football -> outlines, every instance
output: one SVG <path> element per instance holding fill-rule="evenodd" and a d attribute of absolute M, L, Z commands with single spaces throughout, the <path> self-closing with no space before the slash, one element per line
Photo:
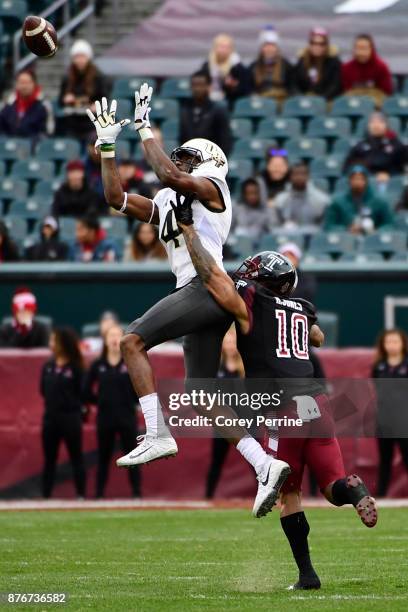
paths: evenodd
<path fill-rule="evenodd" d="M 31 52 L 40 57 L 47 58 L 52 57 L 56 52 L 58 48 L 58 40 L 57 33 L 53 25 L 48 21 L 41 17 L 35 16 L 27 16 L 23 24 L 22 33 L 24 41 Z"/>

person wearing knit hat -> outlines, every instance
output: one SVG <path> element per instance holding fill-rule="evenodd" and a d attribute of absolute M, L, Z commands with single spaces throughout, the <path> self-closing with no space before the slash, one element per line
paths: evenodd
<path fill-rule="evenodd" d="M 70 160 L 66 167 L 66 180 L 55 193 L 52 208 L 52 213 L 54 217 L 66 216 L 81 217 L 90 213 L 98 215 L 106 214 L 107 208 L 104 198 L 89 187 L 85 174 L 85 164 L 80 160 Z"/>
<path fill-rule="evenodd" d="M 3 323 L 0 327 L 0 347 L 5 348 L 31 348 L 44 347 L 48 346 L 49 331 L 45 325 L 34 318 L 37 312 L 37 301 L 35 296 L 27 287 L 22 287 L 16 290 L 12 298 L 11 308 L 12 314 L 12 321 Z"/>
<path fill-rule="evenodd" d="M 59 236 L 59 225 L 57 219 L 51 215 L 44 218 L 44 219 L 39 228 L 40 234 L 40 240 L 27 248 L 25 254 L 25 259 L 29 261 L 65 261 L 68 256 L 68 245 L 64 242 L 60 241 Z"/>
<path fill-rule="evenodd" d="M 65 112 L 61 127 L 65 134 L 82 140 L 86 139 L 89 132 L 89 123 L 85 113 L 85 109 L 92 106 L 96 100 L 108 95 L 109 89 L 103 76 L 98 70 L 93 62 L 94 53 L 92 47 L 88 41 L 79 38 L 73 44 L 70 50 L 71 63 L 68 69 L 68 73 L 64 78 L 60 86 L 59 104 Z"/>
<path fill-rule="evenodd" d="M 315 27 L 310 31 L 308 45 L 300 52 L 298 61 L 294 70 L 294 76 L 296 91 L 302 94 L 318 95 L 330 100 L 341 94 L 341 62 L 338 56 L 337 48 L 330 44 L 329 35 L 326 29 L 319 27 Z"/>
<path fill-rule="evenodd" d="M 281 55 L 280 44 L 280 40 L 277 30 L 272 26 L 267 26 L 259 33 L 259 51 L 258 58 L 249 66 L 250 80 L 250 88 L 252 92 L 262 96 L 271 97 L 281 103 L 293 90 L 293 69 L 288 60 Z"/>

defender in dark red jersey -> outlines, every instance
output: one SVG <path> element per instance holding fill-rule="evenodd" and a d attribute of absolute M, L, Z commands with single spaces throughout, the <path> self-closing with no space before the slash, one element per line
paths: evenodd
<path fill-rule="evenodd" d="M 290 295 L 297 283 L 296 269 L 286 257 L 276 252 L 266 251 L 246 259 L 234 276 L 235 283 L 217 264 L 201 243 L 194 229 L 191 207 L 187 204 L 178 208 L 176 218 L 183 231 L 186 243 L 196 270 L 209 292 L 224 309 L 234 314 L 237 325 L 238 347 L 242 357 L 247 378 L 269 379 L 285 389 L 282 410 L 279 416 L 299 417 L 302 421 L 302 437 L 288 437 L 280 430 L 275 438 L 268 436 L 268 447 L 276 457 L 289 463 L 292 471 L 281 490 L 281 523 L 299 569 L 299 580 L 292 588 L 301 589 L 320 588 L 320 581 L 311 563 L 308 544 L 309 525 L 302 508 L 300 492 L 304 466 L 308 466 L 314 474 L 325 497 L 334 505 L 352 504 L 365 525 L 372 528 L 377 522 L 376 503 L 359 477 L 355 475 L 346 476 L 339 446 L 334 434 L 334 425 L 329 408 L 329 402 L 318 382 L 313 377 L 313 367 L 309 357 L 309 345 L 321 346 L 325 338 L 318 325 L 314 305 L 302 299 L 291 299 Z M 322 437 L 309 437 L 319 431 L 322 430 Z"/>

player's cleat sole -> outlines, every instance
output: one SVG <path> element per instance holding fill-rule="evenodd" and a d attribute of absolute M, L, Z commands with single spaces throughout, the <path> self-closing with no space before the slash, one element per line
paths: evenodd
<path fill-rule="evenodd" d="M 307 577 L 301 579 L 296 583 L 288 587 L 287 586 L 287 590 L 317 590 L 321 588 L 321 584 L 320 580 L 317 575 L 309 578 Z"/>
<path fill-rule="evenodd" d="M 369 491 L 360 477 L 356 475 L 351 475 L 347 477 L 347 486 L 352 490 L 353 498 L 353 504 L 361 520 L 367 527 L 372 528 L 377 524 L 378 518 L 378 511 L 376 501 L 369 493 Z"/>
<path fill-rule="evenodd" d="M 289 465 L 285 462 L 272 459 L 264 470 L 263 474 L 258 476 L 258 489 L 254 504 L 252 513 L 255 518 L 261 518 L 270 512 L 277 501 L 279 494 L 281 488 L 291 471 Z"/>
<path fill-rule="evenodd" d="M 146 435 L 138 438 L 140 442 L 136 448 L 126 455 L 120 458 L 116 461 L 117 467 L 130 467 L 143 464 L 147 464 L 157 460 L 165 458 L 166 459 L 177 456 L 178 448 L 175 440 L 170 436 L 166 438 L 156 437 Z"/>

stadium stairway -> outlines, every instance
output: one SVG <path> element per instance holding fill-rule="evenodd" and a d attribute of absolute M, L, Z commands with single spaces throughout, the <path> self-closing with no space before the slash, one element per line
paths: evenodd
<path fill-rule="evenodd" d="M 139 22 L 153 14 L 163 2 L 163 0 L 120 0 L 116 0 L 119 10 L 115 17 L 115 2 L 111 0 L 106 0 L 105 7 L 101 15 L 95 17 L 94 38 L 93 46 L 96 58 L 123 37 L 133 31 Z M 63 42 L 59 53 L 49 60 L 36 62 L 36 70 L 41 84 L 48 99 L 58 96 L 61 79 L 65 73 L 69 50 L 64 48 L 65 45 L 69 46 L 69 40 L 67 37 Z M 92 29 L 89 23 L 84 23 L 75 33 L 75 38 L 84 38 L 90 40 Z M 117 22 L 117 33 L 115 30 Z"/>

